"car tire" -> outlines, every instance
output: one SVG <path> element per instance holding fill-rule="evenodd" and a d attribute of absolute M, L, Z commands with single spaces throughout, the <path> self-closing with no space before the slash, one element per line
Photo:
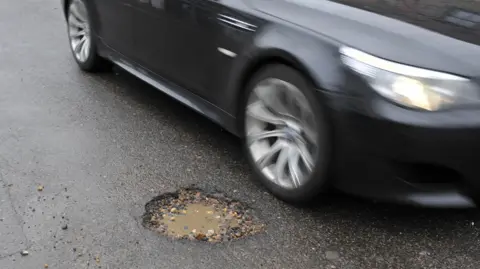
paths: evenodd
<path fill-rule="evenodd" d="M 253 175 L 275 196 L 289 203 L 300 204 L 310 201 L 328 188 L 329 167 L 331 162 L 331 128 L 326 116 L 325 110 L 311 82 L 297 70 L 286 65 L 276 64 L 266 66 L 256 73 L 251 79 L 244 92 L 241 118 L 243 139 L 242 143 L 247 160 L 253 171 Z M 287 113 L 287 103 L 290 98 L 291 114 Z M 284 147 L 275 154 L 268 154 L 265 152 L 275 152 L 274 149 Z M 271 159 L 274 164 L 268 164 L 267 159 Z M 304 115 L 295 119 L 292 115 Z M 310 159 L 305 152 L 306 149 L 310 155 Z M 272 115 L 280 116 L 275 120 Z M 260 108 L 263 103 L 264 109 Z M 288 160 L 286 165 L 284 159 Z M 271 109 L 275 107 L 279 109 Z"/>
<path fill-rule="evenodd" d="M 68 5 L 67 12 L 67 28 L 71 52 L 80 69 L 87 72 L 94 72 L 106 70 L 111 65 L 108 61 L 98 55 L 97 46 L 97 41 L 95 36 L 91 29 L 92 29 L 91 17 L 88 11 L 85 0 L 71 0 Z"/>

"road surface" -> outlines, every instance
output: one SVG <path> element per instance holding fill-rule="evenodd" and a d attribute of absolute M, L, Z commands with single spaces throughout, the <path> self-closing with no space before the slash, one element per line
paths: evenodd
<path fill-rule="evenodd" d="M 299 209 L 285 204 L 269 195 L 253 180 L 241 152 L 238 140 L 215 125 L 159 92 L 121 71 L 97 75 L 84 74 L 78 70 L 69 52 L 64 21 L 58 0 L 2 0 L 0 6 L 0 268 L 6 269 L 51 268 L 163 268 L 206 268 L 210 269 L 269 268 L 355 268 L 480 268 L 479 212 L 475 211 L 422 210 L 360 201 L 349 197 L 334 195 L 307 209 Z M 226 244 L 213 245 L 196 242 L 173 241 L 156 235 L 144 229 L 138 220 L 144 209 L 144 204 L 158 194 L 194 184 L 206 190 L 216 190 L 250 205 L 267 225 L 267 232 L 247 239 Z M 29 251 L 29 256 L 21 256 L 20 251 Z M 43 191 L 36 190 L 41 184 Z"/>

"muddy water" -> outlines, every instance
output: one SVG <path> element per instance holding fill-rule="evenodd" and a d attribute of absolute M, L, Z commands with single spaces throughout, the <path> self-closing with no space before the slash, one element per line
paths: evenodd
<path fill-rule="evenodd" d="M 213 231 L 213 232 L 217 233 L 221 226 L 225 224 L 231 226 L 238 226 L 238 221 L 234 218 L 227 220 L 225 218 L 225 214 L 211 206 L 198 203 L 199 204 L 190 204 L 186 206 L 185 210 L 178 212 L 172 216 L 167 216 L 160 221 L 167 226 L 167 233 L 171 235 L 180 236 L 188 235 L 195 230 L 195 233 L 206 234 Z"/>

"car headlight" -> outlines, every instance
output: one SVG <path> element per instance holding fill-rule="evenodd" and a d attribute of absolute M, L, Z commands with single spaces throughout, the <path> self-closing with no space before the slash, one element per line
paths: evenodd
<path fill-rule="evenodd" d="M 450 74 L 405 65 L 385 60 L 352 48 L 346 47 L 342 47 L 340 51 L 343 63 L 357 73 L 363 76 L 373 89 L 381 95 L 401 105 L 412 108 L 433 111 L 480 102 L 480 95 L 476 85 L 468 79 Z"/>

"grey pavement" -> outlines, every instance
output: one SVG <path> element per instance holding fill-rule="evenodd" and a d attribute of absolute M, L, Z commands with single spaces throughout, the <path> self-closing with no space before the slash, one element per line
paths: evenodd
<path fill-rule="evenodd" d="M 339 195 L 327 196 L 311 207 L 302 209 L 287 205 L 269 195 L 253 180 L 242 156 L 238 140 L 207 120 L 122 71 L 95 75 L 85 74 L 79 71 L 69 53 L 65 27 L 58 0 L 1 0 L 0 5 L 0 269 L 7 269 L 52 268 L 163 268 L 222 268 L 352 268 L 480 268 L 479 214 L 477 210 L 467 211 L 425 210 L 373 203 Z M 267 232 L 247 239 L 225 244 L 212 245 L 196 242 L 173 241 L 156 235 L 144 229 L 139 221 L 146 202 L 161 193 L 193 184 L 207 190 L 218 190 L 251 206 L 267 225 Z M 29 256 L 20 256 L 22 250 L 28 250 Z M 42 192 L 36 191 L 39 185 L 46 186 Z M 67 231 L 60 228 L 65 224 L 69 225 Z"/>

